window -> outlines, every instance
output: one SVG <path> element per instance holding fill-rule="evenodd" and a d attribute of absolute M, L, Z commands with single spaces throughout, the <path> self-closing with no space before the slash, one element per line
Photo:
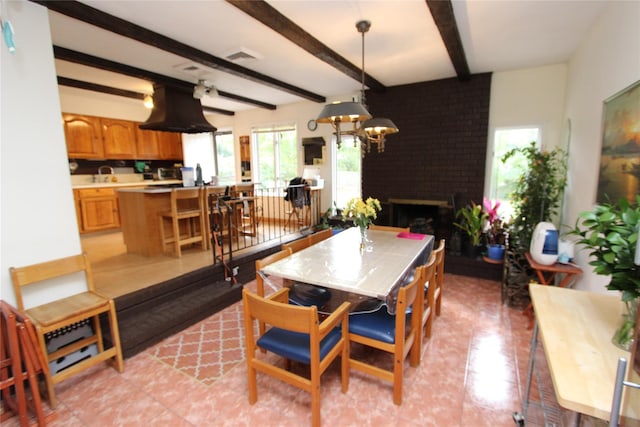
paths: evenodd
<path fill-rule="evenodd" d="M 218 176 L 219 182 L 236 182 L 234 155 L 233 134 L 230 131 L 226 132 L 187 134 L 183 134 L 184 161 L 186 166 L 195 168 L 198 162 L 202 169 L 203 180 L 208 183 L 212 176 Z"/>
<path fill-rule="evenodd" d="M 294 125 L 252 129 L 252 145 L 255 147 L 257 158 L 255 163 L 257 167 L 253 166 L 256 181 L 261 183 L 264 188 L 285 188 L 291 179 L 295 178 L 298 174 L 297 132 Z"/>
<path fill-rule="evenodd" d="M 336 163 L 335 165 L 336 175 L 333 181 L 334 188 L 333 193 L 335 196 L 335 201 L 338 208 L 344 208 L 348 201 L 355 197 L 361 197 L 361 151 L 359 143 L 354 145 L 352 137 L 347 136 L 343 136 L 340 150 L 332 140 L 333 154 Z"/>
<path fill-rule="evenodd" d="M 536 127 L 532 128 L 508 128 L 496 129 L 494 134 L 491 179 L 489 197 L 494 200 L 497 199 L 501 201 L 501 213 L 507 217 L 511 216 L 512 212 L 511 206 L 508 202 L 509 195 L 514 191 L 517 180 L 525 171 L 526 167 L 526 160 L 521 156 L 512 156 L 505 165 L 501 160 L 505 153 L 515 148 L 525 147 L 535 140 L 540 147 L 540 129 Z"/>
<path fill-rule="evenodd" d="M 216 169 L 219 182 L 232 182 L 236 181 L 235 170 L 234 143 L 233 133 L 231 131 L 215 132 L 214 135 Z"/>

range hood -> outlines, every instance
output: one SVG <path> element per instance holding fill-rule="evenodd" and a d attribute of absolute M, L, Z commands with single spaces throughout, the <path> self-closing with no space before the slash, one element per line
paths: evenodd
<path fill-rule="evenodd" d="M 139 125 L 140 129 L 182 133 L 192 133 L 215 132 L 217 129 L 206 120 L 204 116 L 200 100 L 193 98 L 193 90 L 185 88 L 160 84 L 154 84 L 154 92 L 153 96 L 154 106 L 150 115 L 146 122 Z"/>

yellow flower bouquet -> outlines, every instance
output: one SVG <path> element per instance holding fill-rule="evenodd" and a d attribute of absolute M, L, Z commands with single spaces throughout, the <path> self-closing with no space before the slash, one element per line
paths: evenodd
<path fill-rule="evenodd" d="M 346 205 L 343 214 L 346 219 L 352 219 L 355 225 L 359 227 L 361 234 L 361 247 L 366 242 L 366 230 L 368 226 L 373 220 L 377 218 L 377 213 L 381 210 L 381 206 L 379 200 L 374 198 L 369 197 L 366 202 L 359 198 L 352 198 Z"/>

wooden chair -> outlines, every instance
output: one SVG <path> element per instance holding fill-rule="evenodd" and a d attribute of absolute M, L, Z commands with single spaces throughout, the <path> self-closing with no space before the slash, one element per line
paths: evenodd
<path fill-rule="evenodd" d="M 435 314 L 440 317 L 441 311 L 441 305 L 443 289 L 444 272 L 445 250 L 445 239 L 441 239 L 437 248 L 432 251 L 436 255 L 435 266 L 435 292 L 434 296 L 435 300 Z"/>
<path fill-rule="evenodd" d="M 420 349 L 422 349 L 423 338 L 429 339 L 432 334 L 432 327 L 435 314 L 435 302 L 436 280 L 435 276 L 436 264 L 436 256 L 432 253 L 428 262 L 423 266 L 418 267 L 416 270 L 417 275 L 419 268 L 423 276 L 422 281 L 424 291 L 423 304 L 421 314 L 421 328 Z"/>
<path fill-rule="evenodd" d="M 292 253 L 291 249 L 288 248 L 272 254 L 262 259 L 256 260 L 255 265 L 256 276 L 257 294 L 262 297 L 266 296 L 265 295 L 264 284 L 265 286 L 265 277 L 261 271 L 265 267 L 279 260 L 291 255 Z M 263 322 L 259 322 L 259 330 L 261 335 L 264 334 L 265 329 L 265 325 Z M 269 286 L 276 292 L 278 290 L 272 285 Z"/>
<path fill-rule="evenodd" d="M 124 368 L 115 305 L 112 299 L 106 298 L 95 291 L 91 268 L 86 253 L 23 267 L 9 269 L 13 284 L 18 310 L 26 313 L 35 326 L 40 349 L 48 363 L 73 354 L 95 345 L 96 349 L 94 354 L 88 350 L 83 360 L 55 373 L 45 373 L 45 379 L 49 401 L 52 408 L 56 407 L 55 385 L 95 365 L 111 359 L 119 372 L 123 372 Z M 84 273 L 87 286 L 87 291 L 26 309 L 23 299 L 23 288 L 53 279 L 63 278 L 76 273 Z M 72 326 L 89 319 L 93 329 L 82 337 L 51 352 L 47 351 L 47 337 L 50 333 Z M 102 313 L 107 315 L 108 319 L 112 346 L 106 350 L 103 341 L 103 332 L 99 317 Z M 50 283 L 51 294 L 55 295 L 55 284 Z"/>
<path fill-rule="evenodd" d="M 410 231 L 410 227 L 404 227 L 386 226 L 382 225 L 370 224 L 369 227 L 370 230 L 393 231 L 391 232 L 408 232 Z"/>
<path fill-rule="evenodd" d="M 14 313 L 6 309 L 2 300 L 0 323 L 0 387 L 3 409 L 0 421 L 6 421 L 12 413 L 18 417 L 21 426 L 29 426 L 29 415 L 27 409 L 27 400 L 24 382 L 26 378 L 23 368 L 21 353 L 18 336 L 16 319 Z M 37 387 L 34 394 L 38 394 Z"/>
<path fill-rule="evenodd" d="M 170 210 L 165 212 L 160 213 L 161 218 L 160 225 L 161 238 L 163 243 L 163 250 L 168 244 L 173 246 L 173 255 L 180 258 L 182 254 L 182 246 L 190 245 L 196 243 L 200 245 L 203 251 L 207 249 L 207 237 L 205 215 L 206 211 L 203 204 L 203 199 L 200 188 L 185 188 L 171 190 L 170 205 Z M 171 225 L 172 233 L 170 236 L 166 236 L 165 225 L 167 219 Z"/>
<path fill-rule="evenodd" d="M 311 244 L 310 236 L 305 236 L 305 237 L 286 243 L 282 244 L 282 249 L 285 249 L 290 248 L 293 254 L 310 246 Z"/>
<path fill-rule="evenodd" d="M 640 383 L 632 382 L 632 376 L 631 372 L 634 371 L 640 376 L 640 310 L 638 310 L 635 326 L 634 339 L 630 352 L 630 366 L 628 376 L 628 380 L 624 380 L 627 373 L 627 360 L 623 357 L 619 358 L 617 366 L 616 378 L 614 384 L 611 409 L 608 427 L 618 427 L 618 422 L 620 418 L 620 411 L 622 404 L 622 400 L 623 390 L 625 386 L 640 390 Z M 626 399 L 631 399 L 630 394 Z"/>
<path fill-rule="evenodd" d="M 14 307 L 4 301 L 0 300 L 0 309 L 2 313 L 4 325 L 14 324 L 17 332 L 19 351 L 16 358 L 21 359 L 22 363 L 14 360 L 17 365 L 11 369 L 15 377 L 18 372 L 21 382 L 28 381 L 31 398 L 25 392 L 25 404 L 35 417 L 38 426 L 45 426 L 48 418 L 44 416 L 38 383 L 39 374 L 49 375 L 49 367 L 39 347 L 35 329 L 29 318 L 20 312 Z M 19 406 L 14 402 L 12 406 L 12 398 L 6 395 L 4 389 L 7 379 L 5 368 L 7 364 L 3 363 L 2 368 L 3 402 L 7 405 L 15 407 L 14 413 Z M 7 331 L 3 328 L 0 334 L 6 339 L 12 335 L 10 325 Z M 3 351 L 9 349 L 9 353 L 17 354 L 3 342 Z M 24 387 L 16 385 L 16 398 Z M 21 425 L 29 425 L 23 423 L 24 418 L 20 416 Z M 1 357 L 5 360 L 5 353 Z"/>
<path fill-rule="evenodd" d="M 220 222 L 220 215 L 214 210 L 217 199 L 220 194 L 220 188 L 214 187 L 203 187 L 201 194 L 202 200 L 202 206 L 204 207 L 205 219 L 205 228 L 207 235 L 207 249 L 214 248 L 214 256 L 216 255 L 215 248 L 223 243 L 213 240 L 214 233 L 213 226 L 215 223 L 212 215 L 218 215 L 217 221 Z"/>
<path fill-rule="evenodd" d="M 402 402 L 402 394 L 404 362 L 408 354 L 411 353 L 410 365 L 414 367 L 419 366 L 420 354 L 419 341 L 421 325 L 421 307 L 423 303 L 423 274 L 417 271 L 411 283 L 399 289 L 394 315 L 389 314 L 385 305 L 375 312 L 363 314 L 351 314 L 349 321 L 349 338 L 351 342 L 357 343 L 384 351 L 393 355 L 393 370 L 389 371 L 373 365 L 351 358 L 350 362 L 352 369 L 369 374 L 393 384 L 393 402 L 399 406 Z M 413 308 L 410 314 L 406 314 L 409 307 Z"/>
<path fill-rule="evenodd" d="M 257 400 L 257 371 L 265 373 L 296 387 L 303 389 L 311 394 L 312 425 L 317 427 L 321 425 L 321 410 L 320 379 L 322 374 L 338 356 L 341 357 L 342 394 L 347 392 L 349 380 L 349 363 L 348 318 L 349 302 L 344 303 L 320 324 L 316 307 L 301 307 L 288 304 L 288 289 L 284 288 L 268 297 L 264 298 L 252 293 L 245 288 L 243 293 L 244 320 L 249 392 L 249 403 L 254 404 Z M 287 359 L 285 369 L 268 362 L 266 358 L 256 358 L 257 347 Z M 310 366 L 310 379 L 287 370 L 290 360 Z M 256 320 L 270 325 L 269 329 L 255 338 L 254 325 Z"/>
<path fill-rule="evenodd" d="M 311 245 L 315 244 L 328 238 L 332 236 L 334 234 L 333 233 L 332 229 L 328 228 L 321 231 L 318 231 L 308 236 Z"/>

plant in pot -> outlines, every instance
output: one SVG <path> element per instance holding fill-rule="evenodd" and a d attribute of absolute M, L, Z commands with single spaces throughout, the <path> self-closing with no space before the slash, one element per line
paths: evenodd
<path fill-rule="evenodd" d="M 494 202 L 484 197 L 483 204 L 484 210 L 487 216 L 486 219 L 486 224 L 484 232 L 487 249 L 487 257 L 493 260 L 501 261 L 504 257 L 506 236 L 508 224 L 506 223 L 498 212 L 501 204 L 498 199 Z"/>
<path fill-rule="evenodd" d="M 636 195 L 634 205 L 624 198 L 615 203 L 603 203 L 596 206 L 593 210 L 580 213 L 574 228 L 567 233 L 578 237 L 576 244 L 588 250 L 591 257 L 590 265 L 594 267 L 594 273 L 611 277 L 606 289 L 621 291 L 621 298 L 627 309 L 620 327 L 613 336 L 613 343 L 620 347 L 629 350 L 633 341 L 633 334 L 640 296 L 640 266 L 636 265 L 634 261 L 640 225 L 640 195 Z"/>
<path fill-rule="evenodd" d="M 456 214 L 456 218 L 460 218 L 459 222 L 454 222 L 454 225 L 466 233 L 468 239 L 467 254 L 474 258 L 480 255 L 481 251 L 482 236 L 483 232 L 485 219 L 487 218 L 487 214 L 482 211 L 482 206 L 471 202 L 471 205 L 468 205 L 458 210 Z"/>
<path fill-rule="evenodd" d="M 545 221 L 552 222 L 553 218 L 557 216 L 566 182 L 566 152 L 560 148 L 556 148 L 550 151 L 542 151 L 538 149 L 534 141 L 528 145 L 508 151 L 501 159 L 503 163 L 512 162 L 521 162 L 525 171 L 516 181 L 514 190 L 509 196 L 509 201 L 513 210 L 513 215 L 508 227 L 508 241 L 504 259 L 503 288 L 509 290 L 509 305 L 517 304 L 528 305 L 528 285 L 531 280 L 535 280 L 535 276 L 524 255 L 529 249 L 533 231 L 538 223 Z"/>

